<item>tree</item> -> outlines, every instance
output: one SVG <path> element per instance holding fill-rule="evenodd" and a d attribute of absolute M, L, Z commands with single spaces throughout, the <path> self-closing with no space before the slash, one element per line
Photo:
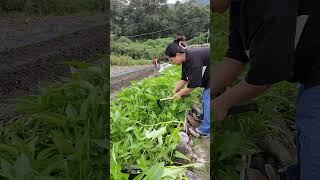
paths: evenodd
<path fill-rule="evenodd" d="M 129 1 L 125 0 L 112 0 L 111 3 L 112 16 L 111 21 L 111 32 L 119 36 L 129 36 L 142 34 L 159 31 L 160 30 L 167 30 L 162 32 L 156 33 L 150 35 L 135 37 L 138 38 L 155 38 L 171 36 L 175 34 L 180 34 L 185 35 L 189 38 L 196 36 L 200 32 L 206 32 L 209 26 L 209 17 L 210 11 L 208 6 L 199 5 L 192 0 L 184 3 L 178 2 L 175 7 L 169 8 L 167 4 L 167 0 L 133 0 Z M 190 23 L 198 19 L 201 19 L 201 22 Z M 183 26 L 184 27 L 174 28 L 171 27 Z"/>
<path fill-rule="evenodd" d="M 186 24 L 197 20 L 201 20 L 199 21 L 177 29 L 177 33 L 186 35 L 189 39 L 195 36 L 200 32 L 205 32 L 207 31 L 209 27 L 210 17 L 210 11 L 208 7 L 200 5 L 194 3 L 194 1 L 188 1 L 184 3 L 178 3 L 175 7 L 175 21 L 179 24 Z"/>

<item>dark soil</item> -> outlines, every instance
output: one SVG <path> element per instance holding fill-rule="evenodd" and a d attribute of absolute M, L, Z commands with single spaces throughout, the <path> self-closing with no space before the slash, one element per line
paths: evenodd
<path fill-rule="evenodd" d="M 150 76 L 154 76 L 158 74 L 158 72 L 154 70 L 153 64 L 149 66 L 140 66 L 127 68 L 127 67 L 118 68 L 115 70 L 119 72 L 114 72 L 112 68 L 111 69 L 111 74 L 110 91 L 111 97 L 113 97 L 115 93 L 123 88 L 130 86 L 133 80 L 134 81 L 140 80 L 142 79 Z"/>
<path fill-rule="evenodd" d="M 0 52 L 40 42 L 49 40 L 64 34 L 67 34 L 97 26 L 101 25 L 106 24 L 106 14 L 100 13 L 101 14 L 81 15 L 81 14 L 69 16 L 56 16 L 34 17 L 0 17 L 0 43 Z"/>
<path fill-rule="evenodd" d="M 34 36 L 34 38 L 30 37 L 31 41 L 27 40 L 25 41 L 28 45 L 17 46 L 6 51 L 0 52 L 0 120 L 8 120 L 16 116 L 17 114 L 14 109 L 14 102 L 13 100 L 22 96 L 37 94 L 38 90 L 38 86 L 40 82 L 53 82 L 59 80 L 69 72 L 69 68 L 62 62 L 68 60 L 81 60 L 94 61 L 97 59 L 89 58 L 98 53 L 106 53 L 109 48 L 109 37 L 106 22 L 99 25 L 83 27 L 81 30 L 75 30 L 78 28 L 74 28 L 74 32 L 68 32 L 52 38 L 52 34 L 49 33 L 46 40 L 38 42 L 43 39 Z M 46 35 L 42 34 L 40 35 L 44 37 Z"/>

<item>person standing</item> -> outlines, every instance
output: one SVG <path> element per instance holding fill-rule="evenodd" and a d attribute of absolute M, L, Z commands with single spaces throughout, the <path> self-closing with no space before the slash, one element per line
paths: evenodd
<path fill-rule="evenodd" d="M 156 56 L 154 59 L 153 57 L 152 63 L 153 61 L 154 69 L 156 72 L 158 69 L 158 59 Z"/>
<path fill-rule="evenodd" d="M 182 66 L 182 74 L 181 79 L 177 82 L 173 91 L 175 99 L 180 99 L 182 96 L 187 95 L 192 92 L 196 88 L 203 88 L 202 99 L 202 105 L 203 109 L 202 118 L 203 116 L 202 122 L 200 126 L 196 128 L 189 128 L 190 133 L 196 137 L 210 137 L 210 76 L 209 78 L 210 70 L 210 50 L 208 47 L 196 48 L 189 49 L 185 43 L 185 38 L 180 36 L 176 38 L 173 42 L 168 45 L 165 51 L 166 57 L 170 63 Z"/>

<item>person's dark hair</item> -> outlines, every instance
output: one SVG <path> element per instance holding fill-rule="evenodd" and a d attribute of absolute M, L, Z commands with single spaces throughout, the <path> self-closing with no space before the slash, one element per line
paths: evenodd
<path fill-rule="evenodd" d="M 177 36 L 175 40 L 167 46 L 166 51 L 165 49 L 165 54 L 169 57 L 175 57 L 176 55 L 176 53 L 185 53 L 187 50 L 186 38 L 185 36 Z"/>

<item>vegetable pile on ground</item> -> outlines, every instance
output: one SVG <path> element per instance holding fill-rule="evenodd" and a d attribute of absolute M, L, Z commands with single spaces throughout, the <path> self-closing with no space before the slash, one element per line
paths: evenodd
<path fill-rule="evenodd" d="M 262 174 L 266 176 L 264 166 L 264 164 L 272 164 L 276 169 L 294 162 L 295 158 L 295 149 L 293 141 L 293 129 L 292 128 L 294 124 L 293 119 L 295 110 L 294 107 L 294 100 L 296 89 L 295 85 L 291 85 L 287 83 L 281 83 L 271 89 L 264 95 L 256 99 L 259 107 L 259 112 L 250 112 L 237 115 L 228 116 L 224 121 L 222 125 L 217 127 L 213 136 L 213 146 L 214 148 L 212 157 L 215 164 L 214 169 L 214 175 L 216 179 L 227 179 L 234 180 L 238 179 L 241 173 L 246 167 L 249 168 L 258 169 Z"/>
<path fill-rule="evenodd" d="M 106 155 L 107 149 L 106 141 L 108 105 L 107 96 L 109 87 L 107 79 L 109 73 L 106 65 L 89 66 L 85 64 L 70 62 L 72 74 L 61 83 L 56 83 L 45 88 L 41 88 L 40 95 L 26 97 L 20 100 L 19 109 L 23 114 L 15 120 L 2 125 L 0 129 L 0 179 L 52 179 L 106 179 L 107 163 Z"/>
<path fill-rule="evenodd" d="M 176 147 L 180 141 L 179 132 L 183 127 L 185 111 L 190 108 L 195 100 L 199 98 L 199 91 L 192 93 L 190 97 L 184 98 L 178 101 L 166 102 L 162 109 L 157 106 L 157 100 L 166 97 L 171 96 L 175 83 L 180 78 L 180 68 L 172 67 L 162 72 L 158 77 L 148 78 L 140 82 L 136 82 L 130 87 L 117 94 L 115 98 L 111 103 L 111 110 L 110 114 L 111 118 L 110 130 L 111 142 L 110 158 L 111 168 L 111 179 L 126 179 L 131 178 L 135 175 L 135 179 L 181 179 L 186 177 L 185 173 L 187 165 L 178 164 L 174 159 L 177 158 L 186 158 L 182 153 L 175 151 Z M 122 173 L 123 169 L 131 169 L 130 174 Z"/>

